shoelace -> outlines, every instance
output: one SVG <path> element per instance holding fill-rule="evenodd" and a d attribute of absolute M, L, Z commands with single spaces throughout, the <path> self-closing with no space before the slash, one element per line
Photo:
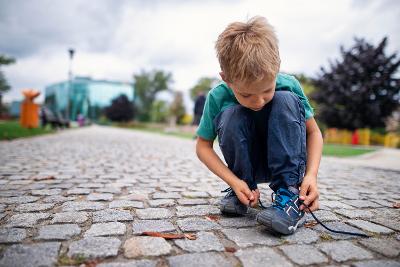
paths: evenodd
<path fill-rule="evenodd" d="M 308 205 L 306 205 L 303 201 L 299 199 L 301 205 L 302 203 L 310 213 L 317 223 L 321 225 L 326 229 L 331 232 L 337 233 L 340 234 L 344 234 L 357 236 L 364 237 L 369 237 L 368 235 L 360 233 L 344 231 L 336 230 L 330 228 L 321 222 L 310 209 Z M 263 209 L 267 209 L 266 208 L 261 202 L 259 198 L 260 207 Z M 272 192 L 271 197 L 273 199 L 274 192 L 273 194 Z"/>

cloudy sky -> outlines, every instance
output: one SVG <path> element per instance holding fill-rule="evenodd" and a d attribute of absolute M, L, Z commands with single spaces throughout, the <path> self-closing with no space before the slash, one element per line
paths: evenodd
<path fill-rule="evenodd" d="M 4 98 L 5 102 L 22 98 L 20 91 L 23 88 L 35 88 L 41 90 L 47 85 L 67 79 L 68 59 L 67 49 L 71 47 L 76 50 L 73 66 L 74 74 L 101 79 L 132 81 L 132 74 L 142 70 L 161 69 L 172 72 L 174 80 L 173 88 L 185 92 L 202 76 L 218 76 L 219 68 L 214 49 L 214 44 L 218 35 L 231 21 L 244 21 L 255 15 L 265 16 L 276 29 L 280 43 L 280 49 L 283 71 L 299 73 L 315 76 L 321 66 L 328 66 L 328 60 L 338 56 L 340 44 L 348 47 L 352 45 L 354 36 L 363 37 L 376 45 L 385 35 L 389 37 L 388 53 L 400 50 L 400 0 L 332 0 L 328 1 L 312 0 L 289 0 L 285 1 L 249 0 L 147 0 L 118 1 L 114 0 L 96 1 L 74 0 L 63 1 L 53 0 L 0 0 L 0 52 L 17 58 L 17 63 L 3 68 L 12 89 Z M 41 95 L 39 102 L 44 99 Z"/>

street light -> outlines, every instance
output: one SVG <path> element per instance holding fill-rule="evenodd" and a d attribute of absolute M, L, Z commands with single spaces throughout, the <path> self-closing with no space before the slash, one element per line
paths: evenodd
<path fill-rule="evenodd" d="M 70 106 L 69 108 L 70 102 L 70 94 L 72 82 L 72 75 L 73 77 L 72 70 L 72 62 L 75 51 L 74 49 L 70 48 L 69 50 L 68 48 L 69 58 L 69 64 L 68 81 L 67 98 L 66 114 L 66 118 L 69 122 L 70 116 L 69 117 L 69 112 Z"/>

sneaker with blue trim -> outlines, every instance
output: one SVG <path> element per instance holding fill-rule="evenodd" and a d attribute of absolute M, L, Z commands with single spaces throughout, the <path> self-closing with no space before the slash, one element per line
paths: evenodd
<path fill-rule="evenodd" d="M 287 235 L 294 233 L 298 227 L 304 225 L 305 219 L 304 212 L 299 209 L 300 205 L 300 201 L 299 197 L 298 190 L 294 188 L 291 190 L 284 188 L 279 188 L 276 193 L 271 194 L 276 196 L 273 199 L 273 205 L 263 210 L 257 214 L 256 219 L 259 223 L 267 227 L 268 231 L 276 232 Z"/>
<path fill-rule="evenodd" d="M 222 213 L 230 215 L 244 215 L 248 212 L 248 207 L 240 202 L 240 201 L 233 190 L 233 189 L 230 187 L 220 192 L 227 192 L 227 194 L 221 199 L 220 203 L 220 207 L 221 213 Z"/>

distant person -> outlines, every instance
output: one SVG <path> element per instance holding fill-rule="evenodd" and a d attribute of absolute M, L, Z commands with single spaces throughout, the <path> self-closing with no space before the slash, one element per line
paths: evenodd
<path fill-rule="evenodd" d="M 204 92 L 199 92 L 195 100 L 194 111 L 194 118 L 192 124 L 193 125 L 199 125 L 203 112 L 204 107 L 206 99 Z"/>
<path fill-rule="evenodd" d="M 196 150 L 199 159 L 213 172 L 230 186 L 224 191 L 228 193 L 220 202 L 221 212 L 225 214 L 242 215 L 246 214 L 249 206 L 254 207 L 258 204 L 260 193 L 256 184 L 268 182 L 275 195 L 272 205 L 258 213 L 256 219 L 270 231 L 282 234 L 292 234 L 305 221 L 303 200 L 312 212 L 319 208 L 317 182 L 317 177 L 322 151 L 322 136 L 314 117 L 313 110 L 298 81 L 292 76 L 280 73 L 280 61 L 277 38 L 272 26 L 262 17 L 253 17 L 247 23 L 233 22 L 220 34 L 216 43 L 216 50 L 221 69 L 220 76 L 224 82 L 218 85 L 209 92 L 200 124 L 196 132 L 198 136 Z M 217 136 L 227 167 L 213 150 L 213 141 Z"/>
<path fill-rule="evenodd" d="M 85 125 L 85 118 L 83 114 L 78 114 L 77 119 L 78 124 L 81 128 L 82 127 Z"/>

